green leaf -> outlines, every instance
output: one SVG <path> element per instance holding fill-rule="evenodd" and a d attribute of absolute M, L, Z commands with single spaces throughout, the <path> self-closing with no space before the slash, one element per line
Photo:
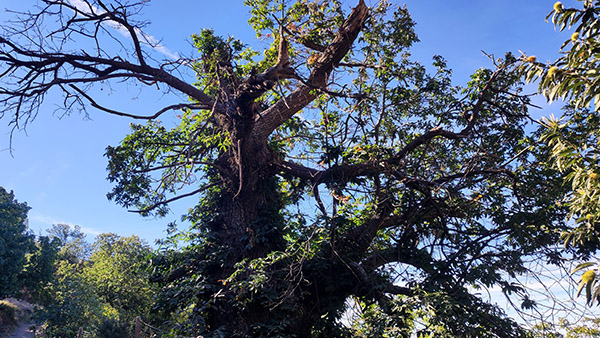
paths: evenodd
<path fill-rule="evenodd" d="M 582 281 L 581 281 L 578 286 L 576 297 L 579 297 L 581 293 L 581 292 L 586 285 L 588 283 L 586 283 Z"/>

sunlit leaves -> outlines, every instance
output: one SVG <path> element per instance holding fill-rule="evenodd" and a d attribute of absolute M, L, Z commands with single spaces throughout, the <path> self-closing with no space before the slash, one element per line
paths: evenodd
<path fill-rule="evenodd" d="M 572 270 L 571 275 L 573 275 L 585 269 L 586 269 L 581 276 L 579 282 L 577 289 L 577 297 L 581 296 L 580 295 L 585 287 L 585 293 L 586 301 L 590 306 L 596 301 L 600 302 L 600 286 L 597 285 L 598 280 L 597 275 L 595 269 L 587 269 L 589 268 L 598 265 L 595 263 L 588 262 L 580 264 Z"/>
<path fill-rule="evenodd" d="M 599 107 L 600 97 L 598 71 L 599 65 L 598 52 L 600 45 L 598 38 L 600 23 L 598 16 L 600 7 L 592 2 L 586 2 L 582 8 L 564 8 L 560 11 L 554 10 L 548 16 L 558 30 L 575 29 L 569 39 L 564 42 L 560 49 L 562 56 L 552 64 L 546 65 L 538 62 L 526 60 L 525 66 L 526 70 L 526 79 L 530 82 L 540 78 L 539 86 L 540 90 L 550 102 L 559 99 L 571 102 L 575 107 L 580 108 L 590 106 Z"/>
<path fill-rule="evenodd" d="M 598 158 L 600 154 L 597 148 L 599 137 L 596 129 L 598 117 L 590 111 L 574 109 L 568 106 L 565 111 L 569 120 L 546 119 L 542 122 L 547 131 L 542 138 L 550 147 L 555 166 L 565 174 L 565 182 L 570 189 L 570 193 L 558 203 L 566 203 L 570 209 L 569 218 L 573 219 L 578 226 L 563 235 L 566 246 L 572 245 L 582 250 L 592 250 L 600 245 L 596 233 L 598 221 L 597 216 L 600 212 L 600 182 L 598 178 Z"/>
<path fill-rule="evenodd" d="M 151 247 L 136 236 L 126 237 L 121 237 L 115 234 L 100 234 L 93 245 L 93 252 L 90 257 L 89 264 L 85 270 L 84 277 L 88 283 L 94 287 L 95 293 L 102 301 L 107 304 L 117 312 L 119 318 L 124 321 L 132 321 L 136 316 L 149 313 L 156 287 L 150 283 L 148 270 Z"/>
<path fill-rule="evenodd" d="M 539 81 L 539 89 L 549 102 L 560 99 L 568 103 L 564 110 L 564 115 L 559 119 L 553 117 L 541 120 L 545 132 L 540 139 L 549 146 L 549 155 L 553 161 L 552 166 L 564 174 L 564 184 L 569 191 L 564 198 L 556 200 L 556 206 L 565 206 L 569 208 L 568 220 L 576 225 L 562 233 L 564 244 L 583 254 L 585 258 L 600 247 L 598 236 L 600 208 L 600 183 L 598 179 L 600 151 L 598 147 L 600 143 L 598 129 L 600 122 L 598 111 L 600 107 L 600 80 L 598 76 L 600 67 L 599 41 L 600 27 L 600 4 L 595 1 L 584 1 L 581 8 L 565 8 L 559 1 L 555 4 L 554 9 L 548 16 L 559 31 L 573 29 L 569 39 L 564 42 L 559 50 L 561 57 L 551 64 L 544 64 L 525 59 L 524 67 L 526 81 Z M 597 276 L 595 270 L 587 270 L 582 274 L 577 290 L 577 296 L 582 295 L 584 288 L 586 301 L 590 305 L 599 298 L 600 290 L 597 285 Z M 572 275 L 595 264 L 595 263 L 584 263 L 574 268 Z"/>
<path fill-rule="evenodd" d="M 233 85 L 237 78 L 242 78 L 248 76 L 252 71 L 256 72 L 256 63 L 254 59 L 259 53 L 232 36 L 226 39 L 215 35 L 212 29 L 202 29 L 199 35 L 192 35 L 192 39 L 194 44 L 201 56 L 200 60 L 194 63 L 193 67 L 198 77 L 198 81 L 195 85 L 206 93 L 212 96 L 219 96 L 220 84 L 224 81 L 228 81 Z M 268 66 L 264 66 L 260 70 L 264 70 Z"/>
<path fill-rule="evenodd" d="M 39 317 L 44 320 L 44 334 L 54 337 L 74 336 L 81 327 L 95 336 L 114 336 L 114 330 L 112 334 L 102 333 L 111 324 L 121 327 L 121 332 L 126 332 L 129 324 L 139 315 L 150 322 L 150 307 L 155 291 L 149 280 L 148 260 L 152 248 L 135 236 L 121 237 L 114 234 L 99 234 L 93 245 L 91 256 L 72 261 L 69 257 L 59 255 L 59 260 L 55 262 L 53 278 L 45 287 L 48 294 Z M 66 231 L 62 233 L 77 232 L 67 226 L 54 229 Z M 80 242 L 79 245 L 88 246 L 88 242 Z"/>
<path fill-rule="evenodd" d="M 106 155 L 109 159 L 109 180 L 117 183 L 108 197 L 125 206 L 138 208 L 145 213 L 144 208 L 153 208 L 146 211 L 151 211 L 156 207 L 157 214 L 164 214 L 168 209 L 160 203 L 180 189 L 194 184 L 206 178 L 203 172 L 205 166 L 215 162 L 218 154 L 229 147 L 229 139 L 220 132 L 215 131 L 207 126 L 206 120 L 210 118 L 210 111 L 197 112 L 185 111 L 181 118 L 181 124 L 176 128 L 168 130 L 160 122 L 152 121 L 146 125 L 132 124 L 132 133 L 123 140 L 122 144 L 116 147 L 108 147 Z"/>

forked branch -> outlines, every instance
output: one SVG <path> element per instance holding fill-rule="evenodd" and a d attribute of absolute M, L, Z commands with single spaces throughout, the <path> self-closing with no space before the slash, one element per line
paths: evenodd
<path fill-rule="evenodd" d="M 0 89 L 0 102 L 13 117 L 13 123 L 18 124 L 19 119 L 28 119 L 35 114 L 46 95 L 55 90 L 64 93 L 64 109 L 69 110 L 80 108 L 84 110 L 88 102 L 94 107 L 108 113 L 140 119 L 153 119 L 168 110 L 182 108 L 198 108 L 207 109 L 213 106 L 217 111 L 221 108 L 214 99 L 199 89 L 176 76 L 166 68 L 173 68 L 173 62 L 169 62 L 169 67 L 159 64 L 151 67 L 147 53 L 143 48 L 144 43 L 153 48 L 153 42 L 141 31 L 141 24 L 130 20 L 129 15 L 139 9 L 143 2 L 128 4 L 119 3 L 115 8 L 106 6 L 102 1 L 98 2 L 98 7 L 87 1 L 76 3 L 64 0 L 47 0 L 39 13 L 33 14 L 22 13 L 19 19 L 24 27 L 33 27 L 22 31 L 15 28 L 4 27 L 0 34 L 0 80 L 4 84 Z M 133 81 L 149 87 L 165 83 L 167 90 L 174 90 L 194 99 L 198 104 L 179 104 L 167 106 L 150 116 L 145 116 L 123 112 L 105 107 L 92 98 L 89 93 L 89 86 L 95 83 L 102 83 L 108 81 Z M 132 43 L 134 58 L 123 56 L 107 57 L 103 44 L 108 42 L 102 38 L 107 36 L 124 48 L 128 41 Z M 57 22 L 60 27 L 44 32 L 35 24 L 44 16 Z M 89 50 L 80 50 L 77 46 L 67 47 L 74 38 L 91 40 L 93 47 Z M 119 40 L 114 32 L 121 32 L 126 37 Z M 51 45 L 50 40 L 59 42 Z"/>
<path fill-rule="evenodd" d="M 343 57 L 347 54 L 361 30 L 369 12 L 367 7 L 363 0 L 360 0 L 358 5 L 353 9 L 351 13 L 341 26 L 338 31 L 332 42 L 318 57 L 307 81 L 308 85 L 302 85 L 297 89 L 285 97 L 279 100 L 259 115 L 257 117 L 255 132 L 259 138 L 265 139 L 278 127 L 284 122 L 310 103 L 317 97 L 317 91 L 313 88 L 323 88 L 327 83 L 328 78 L 336 66 L 338 66 Z"/>

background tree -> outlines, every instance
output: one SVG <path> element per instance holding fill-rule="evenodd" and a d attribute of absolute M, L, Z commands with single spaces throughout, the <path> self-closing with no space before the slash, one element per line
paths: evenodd
<path fill-rule="evenodd" d="M 22 273 L 20 274 L 19 279 L 22 280 L 26 290 L 26 295 L 31 298 L 30 301 L 39 304 L 47 304 L 50 302 L 48 288 L 50 287 L 55 275 L 55 268 L 61 243 L 58 238 L 46 236 L 41 236 L 35 239 L 35 247 L 27 256 L 27 262 Z"/>
<path fill-rule="evenodd" d="M 567 333 L 566 338 L 589 338 L 600 337 L 600 318 L 584 318 L 581 322 L 575 325 L 572 325 L 565 321 L 562 326 L 566 329 Z"/>
<path fill-rule="evenodd" d="M 89 332 L 95 332 L 95 328 L 99 327 L 104 316 L 113 317 L 117 315 L 113 312 L 104 313 L 104 309 L 93 287 L 83 276 L 84 266 L 84 262 L 72 262 L 66 259 L 62 259 L 56 262 L 56 270 L 53 281 L 48 289 L 49 296 L 48 297 L 49 302 L 44 304 L 44 308 L 37 318 L 44 324 L 44 336 L 65 338 L 77 336 L 80 327 Z"/>
<path fill-rule="evenodd" d="M 60 243 L 60 249 L 58 253 L 60 259 L 69 261 L 72 263 L 77 263 L 88 259 L 91 252 L 91 247 L 90 243 L 86 241 L 86 234 L 81 231 L 81 227 L 77 225 L 72 226 L 67 224 L 53 224 L 51 228 L 47 230 L 50 238 L 58 240 Z"/>
<path fill-rule="evenodd" d="M 84 273 L 90 252 L 90 244 L 85 240 L 86 235 L 82 233 L 78 225 L 73 226 L 66 224 L 54 224 L 48 231 L 48 238 L 58 244 L 51 282 L 43 291 L 45 295 L 41 300 L 44 307 L 37 318 L 44 323 L 44 336 L 49 337 L 75 337 L 80 327 L 91 331 L 100 325 L 103 314 L 103 308 L 94 288 L 84 277 Z"/>
<path fill-rule="evenodd" d="M 33 244 L 33 236 L 28 232 L 27 223 L 27 214 L 30 209 L 25 202 L 21 203 L 17 201 L 12 191 L 10 193 L 0 186 L 0 272 L 0 298 L 12 295 L 19 290 L 22 285 L 21 281 L 18 277 L 22 271 L 26 262 L 26 256 Z"/>
<path fill-rule="evenodd" d="M 59 259 L 55 264 L 53 278 L 50 285 L 46 287 L 47 296 L 40 318 L 44 323 L 46 337 L 73 337 L 81 327 L 96 337 L 128 337 L 135 317 L 140 316 L 147 320 L 151 320 L 150 309 L 156 290 L 150 284 L 149 259 L 152 248 L 135 236 L 121 237 L 114 234 L 100 234 L 92 245 L 86 242 L 81 233 L 67 225 L 53 226 L 52 233 L 69 234 L 64 238 L 67 244 L 61 248 L 62 255 L 58 255 Z M 82 257 L 75 259 L 74 252 L 84 252 L 77 245 L 92 249 L 88 258 Z"/>
<path fill-rule="evenodd" d="M 136 236 L 126 237 L 121 237 L 115 234 L 100 234 L 92 246 L 93 252 L 90 257 L 89 262 L 84 274 L 86 279 L 94 288 L 95 292 L 102 302 L 119 313 L 118 319 L 123 322 L 132 322 L 138 316 L 148 319 L 154 295 L 157 291 L 150 283 L 150 277 L 149 264 L 152 251 L 151 247 Z"/>
<path fill-rule="evenodd" d="M 338 1 L 246 1 L 252 14 L 250 24 L 260 36 L 274 36 L 274 42 L 260 54 L 238 40 L 221 38 L 206 28 L 192 38 L 200 58 L 158 61 L 152 48 L 157 44 L 141 31 L 145 23 L 135 19 L 145 2 L 44 0 L 37 13 L 23 13 L 17 25 L 5 25 L 0 33 L 0 99 L 15 128 L 25 125 L 36 115 L 46 95 L 63 95 L 63 110 L 70 111 L 92 107 L 108 113 L 149 120 L 146 125 L 136 124 L 120 145 L 107 148 L 109 178 L 115 185 L 108 197 L 144 215 L 164 215 L 171 201 L 194 196 L 195 205 L 184 218 L 193 225 L 188 233 L 174 234 L 155 262 L 154 280 L 164 285 L 160 310 L 181 325 L 175 328 L 189 335 L 218 336 L 348 336 L 362 332 L 401 332 L 408 336 L 513 337 L 525 335 L 524 330 L 495 307 L 468 290 L 498 286 L 506 293 L 520 298 L 525 309 L 534 304 L 514 277 L 527 272 L 527 260 L 561 262 L 555 244 L 564 228 L 564 210 L 553 203 L 562 188 L 554 171 L 539 164 L 543 151 L 530 148 L 533 136 L 526 133 L 528 97 L 521 95 L 517 60 L 511 54 L 502 59 L 491 58 L 492 69 L 478 69 L 465 87 L 453 86 L 444 59 L 434 57 L 435 74 L 428 74 L 424 66 L 410 59 L 409 48 L 417 39 L 408 11 L 383 1 L 369 9 L 362 0 L 351 11 Z M 190 100 L 158 109 L 155 114 L 142 115 L 107 106 L 91 94 L 95 86 L 130 83 L 184 94 Z M 171 110 L 183 110 L 178 127 L 169 129 L 155 119 Z M 361 307 L 359 323 L 345 323 L 339 319 L 352 302 Z M 385 327 L 374 328 L 370 319 L 386 313 Z"/>
<path fill-rule="evenodd" d="M 538 338 L 589 338 L 600 337 L 600 329 L 599 325 L 600 319 L 587 318 L 583 318 L 575 324 L 570 323 L 568 320 L 562 320 L 556 324 L 543 323 L 535 326 L 532 331 L 533 337 Z"/>
<path fill-rule="evenodd" d="M 536 338 L 564 338 L 563 334 L 557 331 L 557 326 L 547 323 L 542 323 L 535 325 L 532 330 L 532 336 Z"/>

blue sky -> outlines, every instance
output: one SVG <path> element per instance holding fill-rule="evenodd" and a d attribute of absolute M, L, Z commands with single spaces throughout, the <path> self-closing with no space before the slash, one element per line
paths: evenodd
<path fill-rule="evenodd" d="M 38 234 L 54 223 L 79 224 L 90 236 L 107 231 L 126 236 L 135 234 L 151 242 L 164 236 L 165 224 L 179 218 L 178 212 L 161 219 L 144 219 L 108 201 L 104 195 L 112 188 L 106 180 L 106 159 L 103 155 L 107 145 L 116 145 L 127 133 L 131 120 L 107 115 L 90 109 L 90 120 L 76 113 L 61 118 L 53 115 L 52 101 L 42 108 L 37 119 L 27 128 L 27 132 L 18 132 L 13 136 L 12 154 L 7 150 L 9 143 L 7 120 L 0 121 L 0 185 L 14 192 L 18 200 L 27 202 L 32 208 L 29 214 L 30 227 Z M 551 24 L 544 22 L 545 15 L 553 8 L 554 0 L 517 1 L 513 0 L 488 1 L 406 0 L 391 3 L 407 6 L 417 24 L 416 30 L 421 41 L 413 49 L 414 58 L 428 64 L 434 54 L 446 57 L 450 68 L 454 69 L 455 83 L 462 84 L 475 69 L 492 66 L 481 50 L 501 56 L 508 51 L 518 54 L 518 50 L 537 55 L 539 61 L 551 60 L 557 56 L 556 50 L 569 35 L 556 33 Z M 214 28 L 216 33 L 225 36 L 232 35 L 258 48 L 265 43 L 256 40 L 253 32 L 247 24 L 249 13 L 240 0 L 207 1 L 153 0 L 144 11 L 144 17 L 152 22 L 144 31 L 160 41 L 171 52 L 188 56 L 194 53 L 189 37 L 203 28 Z M 139 94 L 133 90 L 129 92 L 108 92 L 103 98 L 135 112 L 152 112 L 168 103 L 174 103 L 180 98 L 151 91 Z M 12 17 L 4 8 L 22 9 L 34 6 L 35 0 L 0 0 L 0 21 L 4 22 Z M 557 105 L 534 113 L 539 116 L 559 113 Z M 180 213 L 194 201 L 184 200 L 174 206 Z M 567 7 L 576 1 L 563 1 Z M 356 1 L 347 1 L 349 9 Z M 367 4 L 376 2 L 367 0 Z"/>

